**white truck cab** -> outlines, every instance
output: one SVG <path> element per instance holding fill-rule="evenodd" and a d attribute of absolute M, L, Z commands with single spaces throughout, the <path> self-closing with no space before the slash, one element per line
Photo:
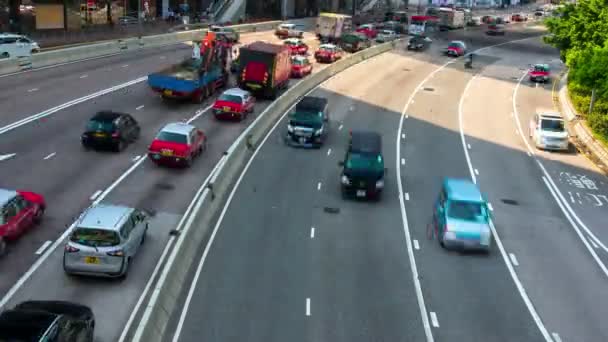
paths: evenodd
<path fill-rule="evenodd" d="M 560 150 L 565 151 L 569 149 L 569 136 L 564 118 L 559 113 L 549 112 L 536 113 L 530 122 L 529 135 L 537 148 L 549 150 Z"/>

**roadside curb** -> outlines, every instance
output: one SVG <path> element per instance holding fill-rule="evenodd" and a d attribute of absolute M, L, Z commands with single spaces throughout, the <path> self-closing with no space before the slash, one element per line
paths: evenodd
<path fill-rule="evenodd" d="M 590 129 L 583 118 L 576 110 L 572 104 L 567 87 L 568 72 L 566 71 L 561 77 L 559 81 L 558 86 L 553 89 L 553 98 L 558 108 L 566 117 L 570 123 L 568 130 L 573 143 L 580 152 L 599 168 L 601 169 L 604 174 L 608 175 L 608 148 L 604 146 L 601 142 L 594 138 Z M 557 95 L 555 88 L 557 88 Z"/>

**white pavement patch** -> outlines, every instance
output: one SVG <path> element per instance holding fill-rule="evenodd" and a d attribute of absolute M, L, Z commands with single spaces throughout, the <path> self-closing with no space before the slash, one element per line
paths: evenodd
<path fill-rule="evenodd" d="M 430 312 L 430 316 L 433 327 L 438 328 L 440 327 L 439 322 L 437 316 L 435 312 Z"/>
<path fill-rule="evenodd" d="M 311 316 L 311 302 L 310 298 L 306 298 L 306 316 Z"/>
<path fill-rule="evenodd" d="M 39 255 L 43 253 L 52 243 L 52 241 L 48 240 L 47 239 L 35 253 L 37 255 Z"/>
<path fill-rule="evenodd" d="M 407 192 L 403 195 L 405 196 L 405 200 L 408 201 L 410 200 L 409 192 L 408 194 Z"/>
<path fill-rule="evenodd" d="M 401 160 L 401 165 L 405 165 L 405 160 L 403 157 Z"/>
<path fill-rule="evenodd" d="M 51 153 L 43 158 L 45 160 L 47 160 L 51 158 L 56 155 L 56 152 L 52 152 L 54 153 Z"/>
<path fill-rule="evenodd" d="M 329 148 L 327 152 L 328 157 L 331 153 L 331 148 Z"/>
<path fill-rule="evenodd" d="M 515 255 L 516 254 L 510 253 L 509 252 L 509 256 L 513 265 L 518 266 L 519 266 L 518 260 L 517 259 Z"/>
<path fill-rule="evenodd" d="M 10 154 L 0 155 L 0 161 L 9 160 L 7 159 L 13 158 L 16 154 L 17 153 L 14 153 Z"/>

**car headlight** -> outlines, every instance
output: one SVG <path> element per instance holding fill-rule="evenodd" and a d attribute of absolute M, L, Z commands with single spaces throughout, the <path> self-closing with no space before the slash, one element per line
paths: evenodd
<path fill-rule="evenodd" d="M 293 132 L 294 130 L 293 126 L 289 124 L 288 123 L 287 128 L 288 132 Z"/>
<path fill-rule="evenodd" d="M 444 233 L 444 240 L 454 240 L 456 239 L 456 235 L 455 232 L 449 231 L 448 231 Z"/>
<path fill-rule="evenodd" d="M 341 179 L 341 183 L 345 185 L 349 185 L 351 184 L 350 180 L 346 175 L 342 175 Z"/>
<path fill-rule="evenodd" d="M 376 188 L 379 188 L 380 189 L 384 187 L 384 181 L 385 180 L 381 179 L 377 181 L 376 184 Z"/>

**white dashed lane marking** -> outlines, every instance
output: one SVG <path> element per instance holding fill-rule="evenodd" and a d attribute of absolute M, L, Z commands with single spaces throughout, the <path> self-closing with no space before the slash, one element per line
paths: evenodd
<path fill-rule="evenodd" d="M 102 190 L 99 190 L 95 192 L 90 198 L 91 201 L 94 201 L 102 192 Z"/>
<path fill-rule="evenodd" d="M 433 327 L 438 328 L 440 327 L 437 316 L 435 312 L 430 312 L 430 316 Z"/>
<path fill-rule="evenodd" d="M 47 160 L 51 158 L 56 155 L 56 152 L 52 152 L 54 153 L 51 153 L 43 158 L 45 160 Z"/>
<path fill-rule="evenodd" d="M 517 259 L 515 255 L 516 254 L 510 253 L 509 252 L 509 256 L 514 266 L 519 266 L 519 264 Z"/>
<path fill-rule="evenodd" d="M 52 243 L 52 241 L 48 240 L 43 243 L 43 245 L 34 253 L 37 255 L 41 255 Z"/>

